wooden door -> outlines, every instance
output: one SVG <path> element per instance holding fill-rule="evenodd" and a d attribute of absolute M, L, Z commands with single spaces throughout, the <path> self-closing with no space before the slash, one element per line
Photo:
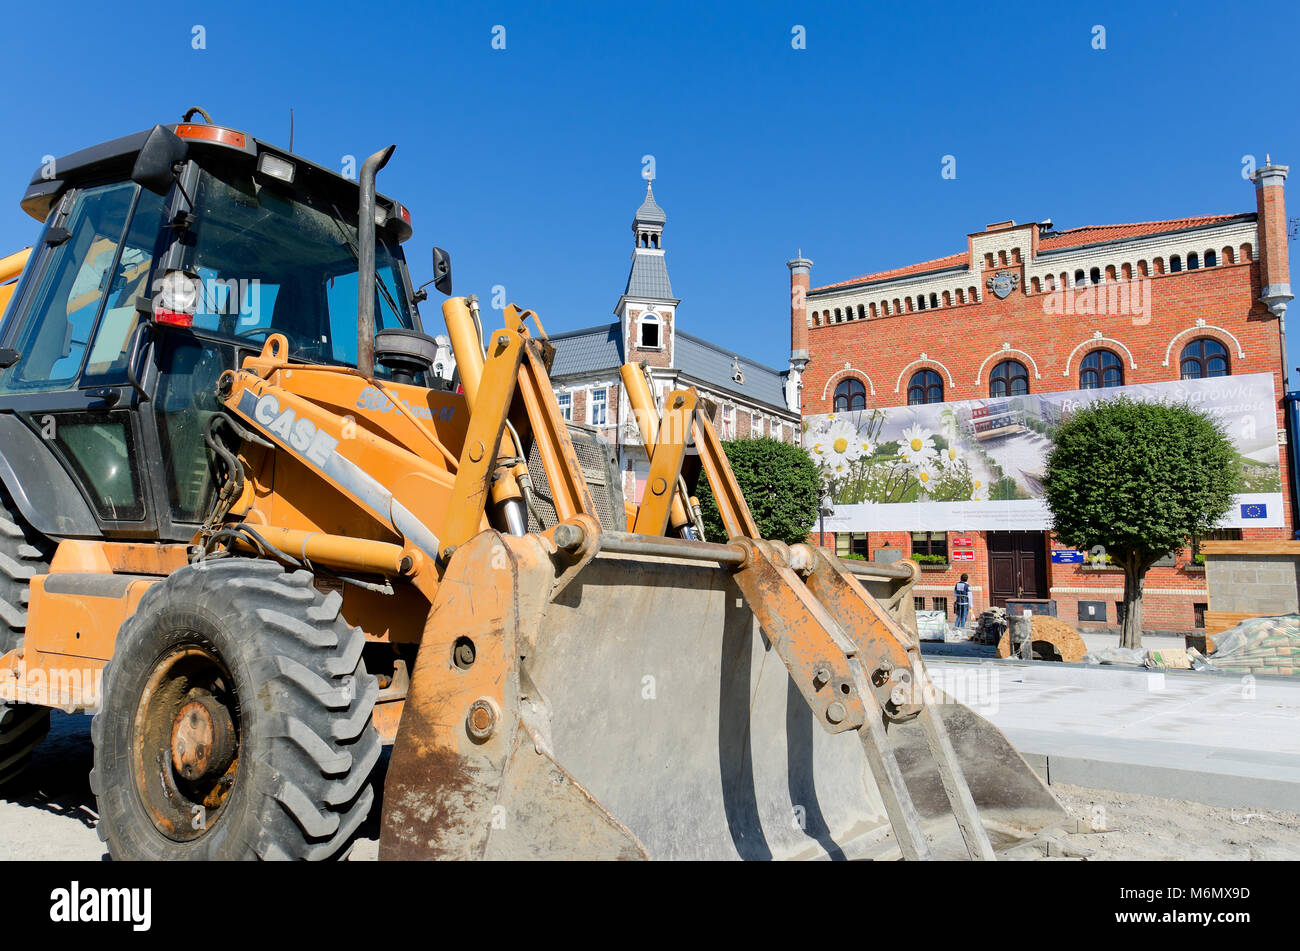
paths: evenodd
<path fill-rule="evenodd" d="M 1008 599 L 1042 599 L 1047 597 L 1046 570 L 1046 541 L 1044 532 L 987 532 L 989 560 L 990 598 L 993 605 L 1004 608 Z"/>

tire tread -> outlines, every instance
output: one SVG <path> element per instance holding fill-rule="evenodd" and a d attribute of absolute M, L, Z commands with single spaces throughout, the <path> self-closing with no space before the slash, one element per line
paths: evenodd
<path fill-rule="evenodd" d="M 101 799 L 100 833 L 115 858 L 153 858 L 134 847 L 139 837 L 156 831 L 125 829 L 130 818 L 113 807 L 114 797 L 100 795 L 121 780 L 122 764 L 100 764 L 117 671 L 124 668 L 124 652 L 146 637 L 152 623 L 163 623 L 176 612 L 199 615 L 223 629 L 265 710 L 260 715 L 260 753 L 244 794 L 255 797 L 257 822 L 230 826 L 216 854 L 193 857 L 321 860 L 344 855 L 375 799 L 369 778 L 383 748 L 371 717 L 379 683 L 363 663 L 364 634 L 341 617 L 342 600 L 336 592 L 320 593 L 310 571 L 287 571 L 274 562 L 250 558 L 220 558 L 199 566 L 186 566 L 149 590 L 119 636 L 117 655 L 105 670 L 105 701 L 91 728 L 97 756 L 91 786 Z M 193 841 L 201 843 L 213 838 L 211 834 Z"/>

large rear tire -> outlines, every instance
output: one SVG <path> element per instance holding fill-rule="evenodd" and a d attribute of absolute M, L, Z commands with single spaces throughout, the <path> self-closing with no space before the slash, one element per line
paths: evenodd
<path fill-rule="evenodd" d="M 30 579 L 48 570 L 48 560 L 40 545 L 42 540 L 24 530 L 19 515 L 13 510 L 7 497 L 0 491 L 0 655 L 22 646 L 26 630 Z M 0 702 L 0 790 L 14 782 L 26 768 L 35 749 L 48 733 L 50 714 L 47 708 Z"/>
<path fill-rule="evenodd" d="M 363 633 L 340 617 L 341 595 L 318 592 L 308 571 L 287 572 L 275 563 L 245 558 L 221 558 L 182 568 L 146 592 L 133 616 L 124 624 L 105 675 L 103 703 L 91 726 L 96 755 L 90 781 L 100 809 L 99 832 L 114 859 L 328 859 L 343 856 L 374 801 L 369 777 L 382 749 L 371 715 L 379 686 L 362 662 Z"/>

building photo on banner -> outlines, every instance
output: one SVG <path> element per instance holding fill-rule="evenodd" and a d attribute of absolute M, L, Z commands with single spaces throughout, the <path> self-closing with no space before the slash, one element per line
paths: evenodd
<path fill-rule="evenodd" d="M 841 532 L 902 531 L 1041 530 L 1051 528 L 1051 516 L 1043 499 L 1042 481 L 1054 427 L 1072 413 L 1095 402 L 1121 395 L 1138 401 L 1188 403 L 1218 420 L 1235 448 L 1246 492 L 1239 494 L 1220 527 L 1280 527 L 1282 522 L 1282 488 L 1271 374 L 1249 375 L 1124 386 L 1109 390 L 1088 389 L 955 402 L 857 410 L 806 417 L 805 447 L 826 476 L 835 512 L 826 518 L 826 529 Z"/>

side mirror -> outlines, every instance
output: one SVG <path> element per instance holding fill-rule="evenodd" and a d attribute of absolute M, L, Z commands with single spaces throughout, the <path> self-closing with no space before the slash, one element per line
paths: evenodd
<path fill-rule="evenodd" d="M 432 253 L 433 270 L 434 278 L 433 282 L 436 289 L 444 295 L 449 296 L 452 292 L 452 275 L 450 257 L 446 251 L 434 246 Z"/>
<path fill-rule="evenodd" d="M 138 154 L 131 175 L 131 180 L 144 188 L 159 195 L 166 195 L 170 189 L 176 176 L 176 166 L 187 158 L 188 144 L 172 131 L 160 125 L 156 125 Z"/>

